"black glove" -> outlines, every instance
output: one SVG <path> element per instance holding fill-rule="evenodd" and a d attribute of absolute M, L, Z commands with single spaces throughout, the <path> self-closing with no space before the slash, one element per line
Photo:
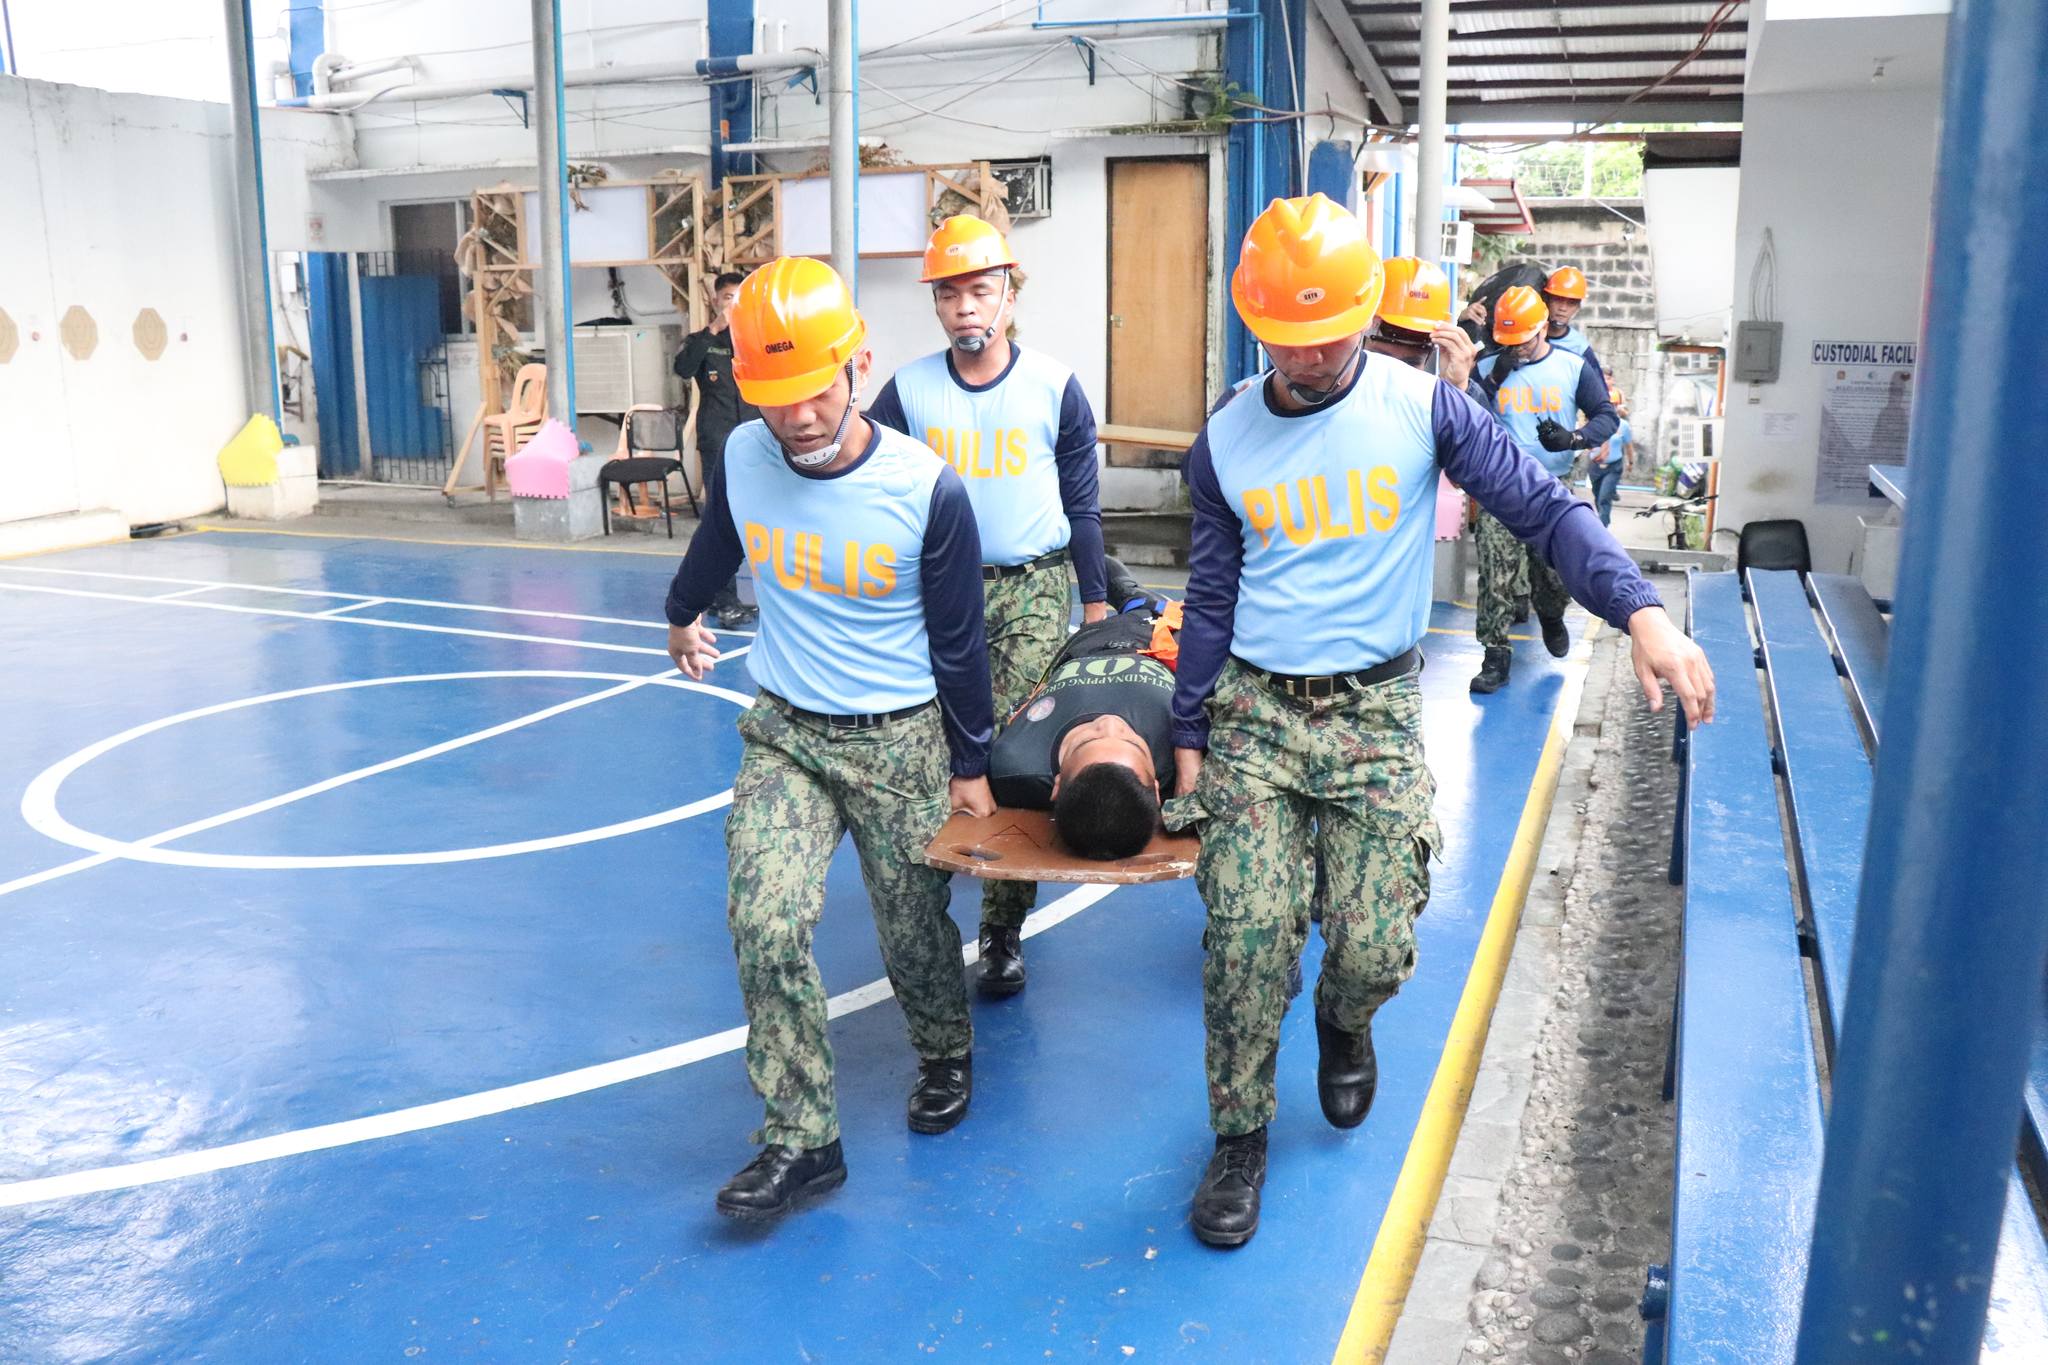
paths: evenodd
<path fill-rule="evenodd" d="M 1561 452 L 1577 448 L 1581 443 L 1576 433 L 1565 428 L 1554 419 L 1545 417 L 1537 425 L 1537 434 L 1540 443 L 1547 452 Z"/>

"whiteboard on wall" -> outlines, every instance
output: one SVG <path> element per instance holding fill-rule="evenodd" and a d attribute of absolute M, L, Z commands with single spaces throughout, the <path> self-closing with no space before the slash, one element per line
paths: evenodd
<path fill-rule="evenodd" d="M 577 192 L 587 209 L 569 205 L 569 261 L 573 264 L 647 260 L 652 251 L 646 186 L 585 187 Z M 525 252 L 531 265 L 539 259 L 541 214 L 537 190 L 524 194 Z"/>
<path fill-rule="evenodd" d="M 861 255 L 921 254 L 932 229 L 927 219 L 926 174 L 921 171 L 861 175 L 858 194 L 858 248 Z M 831 251 L 829 177 L 784 180 L 781 187 L 781 254 L 827 256 Z"/>

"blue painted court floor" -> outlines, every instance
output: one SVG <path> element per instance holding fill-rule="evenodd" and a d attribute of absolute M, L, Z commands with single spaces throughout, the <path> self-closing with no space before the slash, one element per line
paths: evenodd
<path fill-rule="evenodd" d="M 1465 691 L 1479 658 L 1469 610 L 1440 604 L 1422 684 L 1445 843 L 1412 980 L 1375 1026 L 1383 1082 L 1370 1120 L 1349 1134 L 1327 1126 L 1314 1099 L 1314 1026 L 1301 1007 L 1287 1019 L 1262 1230 L 1242 1251 L 1205 1249 L 1186 1229 L 1187 1203 L 1208 1156 L 1200 994 L 1202 910 L 1192 884 L 1042 889 L 1023 996 L 976 1006 L 976 1095 L 968 1121 L 936 1139 L 909 1134 L 902 1112 L 915 1064 L 886 984 L 850 848 L 833 863 L 817 949 L 832 1005 L 849 1184 L 767 1231 L 718 1219 L 711 1194 L 744 1161 L 760 1114 L 742 1068 L 743 1019 L 724 916 L 723 815 L 740 750 L 733 722 L 752 692 L 741 655 L 695 685 L 668 670 L 660 608 L 672 564 L 643 556 L 215 531 L 0 563 L 0 696 L 9 734 L 0 763 L 0 1357 L 10 1361 L 1202 1359 L 1313 1362 L 1333 1351 L 1421 1107 L 1572 661 L 1521 642 L 1513 685 L 1486 700 Z M 971 940 L 979 890 L 962 878 L 952 909 Z"/>

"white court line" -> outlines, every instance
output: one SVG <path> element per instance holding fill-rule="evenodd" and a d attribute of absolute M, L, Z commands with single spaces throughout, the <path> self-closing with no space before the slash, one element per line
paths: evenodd
<path fill-rule="evenodd" d="M 317 613 L 209 602 L 186 599 L 163 603 L 174 607 L 303 620 L 313 620 L 344 624 L 378 626 L 404 630 L 549 645 L 608 652 L 667 657 L 666 648 L 643 646 L 425 624 L 359 616 L 330 616 Z M 0 590 L 147 604 L 165 601 L 159 597 L 42 586 L 0 580 Z"/>
<path fill-rule="evenodd" d="M 3 566 L 8 571 L 153 583 L 190 584 L 205 588 L 236 589 L 296 596 L 354 600 L 365 605 L 388 602 L 395 605 L 562 620 L 666 631 L 668 623 L 546 610 L 507 607 L 431 599 L 371 596 L 337 591 L 179 577 L 8 564 Z M 719 629 L 716 633 L 751 637 L 756 632 Z"/>
<path fill-rule="evenodd" d="M 392 599 L 373 597 L 359 601 L 349 602 L 337 607 L 311 614 L 314 618 L 323 619 L 344 614 L 369 607 L 385 604 Z"/>
<path fill-rule="evenodd" d="M 155 595 L 151 600 L 163 600 L 178 599 L 216 590 L 215 585 L 209 584 L 202 585 L 168 593 Z"/>
<path fill-rule="evenodd" d="M 417 1106 L 166 1157 L 0 1184 L 0 1209 L 133 1188 L 449 1125 L 557 1100 L 676 1069 L 744 1048 L 747 1028 L 740 1026 L 669 1047 L 520 1083 Z M 1022 937 L 1032 937 L 1093 905 L 1117 889 L 1113 884 L 1080 886 L 1027 918 Z M 828 1018 L 839 1018 L 891 998 L 893 991 L 885 977 L 828 1000 Z M 976 961 L 978 944 L 963 947 L 964 962 Z"/>
<path fill-rule="evenodd" d="M 681 679 L 673 669 L 643 678 L 543 670 L 500 670 L 363 679 L 317 685 L 217 704 L 147 722 L 82 749 L 37 774 L 24 792 L 19 809 L 25 821 L 39 834 L 101 855 L 0 884 L 0 896 L 114 858 L 184 867 L 272 870 L 381 866 L 416 866 L 510 856 L 616 837 L 675 822 L 730 803 L 730 789 L 669 810 L 588 830 L 476 848 L 408 853 L 304 856 L 222 854 L 163 849 L 160 845 L 319 794 L 353 782 L 449 752 L 651 684 L 717 696 L 745 709 L 753 699 L 727 689 Z M 508 677 L 548 677 L 619 681 L 618 686 L 550 706 L 512 720 L 134 841 L 118 840 L 76 827 L 57 811 L 56 798 L 63 782 L 80 768 L 123 744 L 177 724 L 260 704 L 325 693 L 418 682 L 465 681 Z"/>

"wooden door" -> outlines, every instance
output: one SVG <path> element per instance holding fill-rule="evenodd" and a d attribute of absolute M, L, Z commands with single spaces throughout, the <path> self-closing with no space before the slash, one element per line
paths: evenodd
<path fill-rule="evenodd" d="M 1107 164 L 1109 196 L 1108 250 L 1107 424 L 1188 433 L 1198 430 L 1205 416 L 1209 263 L 1207 158 L 1111 159 Z M 1108 447 L 1108 463 L 1144 467 L 1178 467 L 1180 450 L 1112 442 Z"/>

